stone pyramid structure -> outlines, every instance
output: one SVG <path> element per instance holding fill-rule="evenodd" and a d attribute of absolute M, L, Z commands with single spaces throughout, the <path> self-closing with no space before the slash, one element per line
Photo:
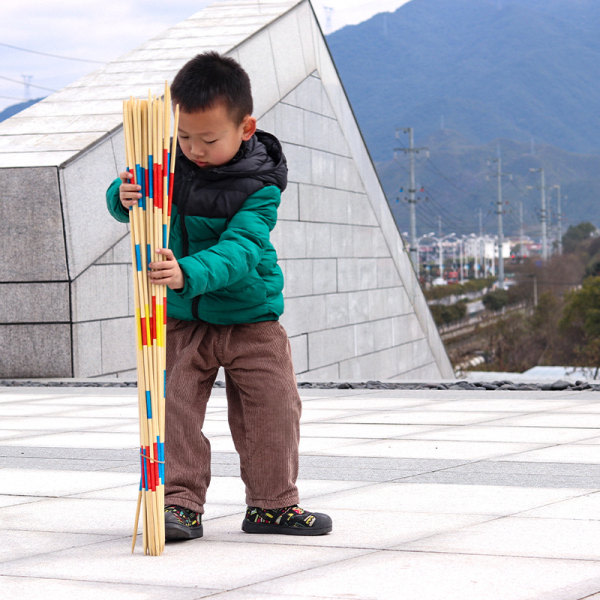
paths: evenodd
<path fill-rule="evenodd" d="M 123 98 L 159 94 L 185 61 L 201 51 L 214 50 L 234 56 L 250 74 L 259 126 L 278 135 L 288 158 L 290 184 L 282 199 L 279 221 L 273 235 L 286 279 L 286 310 L 282 320 L 290 337 L 299 380 L 434 379 L 454 377 L 452 368 L 427 306 L 309 0 L 225 0 L 203 10 L 131 52 L 0 124 L 0 230 L 3 241 L 0 273 L 0 378 L 102 377 L 107 376 L 131 377 L 135 368 L 135 344 L 129 238 L 127 227 L 112 220 L 105 209 L 104 192 L 125 164 L 121 112 Z"/>

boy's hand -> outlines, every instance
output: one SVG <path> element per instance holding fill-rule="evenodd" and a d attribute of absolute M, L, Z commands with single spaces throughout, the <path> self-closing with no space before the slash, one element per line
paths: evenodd
<path fill-rule="evenodd" d="M 141 186 L 133 183 L 128 183 L 129 179 L 133 178 L 133 174 L 126 171 L 120 173 L 119 176 L 123 182 L 119 188 L 119 195 L 121 203 L 124 208 L 128 209 L 132 206 L 136 205 L 141 197 Z"/>
<path fill-rule="evenodd" d="M 157 285 L 167 285 L 170 289 L 177 290 L 183 288 L 185 282 L 183 273 L 178 263 L 170 249 L 157 249 L 156 253 L 167 257 L 162 261 L 150 262 L 148 276 L 151 283 Z"/>

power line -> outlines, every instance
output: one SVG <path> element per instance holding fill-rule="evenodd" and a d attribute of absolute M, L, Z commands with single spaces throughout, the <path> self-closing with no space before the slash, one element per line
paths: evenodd
<path fill-rule="evenodd" d="M 59 91 L 54 89 L 41 86 L 34 84 L 28 83 L 29 86 L 41 89 L 48 91 L 54 92 Z M 23 81 L 16 80 L 5 76 L 0 75 L 0 79 L 3 79 L 14 83 L 23 84 Z"/>
<path fill-rule="evenodd" d="M 25 48 L 5 43 L 0 42 L 0 46 L 2 46 L 14 49 L 21 51 L 39 55 L 51 57 L 65 60 L 69 60 L 81 62 L 95 63 L 100 64 L 105 64 L 105 61 L 101 61 L 89 59 L 85 59 L 76 57 L 71 57 L 54 54 Z"/>

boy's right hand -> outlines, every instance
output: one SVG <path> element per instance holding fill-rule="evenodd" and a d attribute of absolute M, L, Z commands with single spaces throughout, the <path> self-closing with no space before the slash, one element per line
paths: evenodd
<path fill-rule="evenodd" d="M 124 208 L 128 209 L 132 206 L 136 205 L 141 197 L 141 186 L 133 183 L 128 183 L 129 179 L 133 178 L 133 174 L 126 171 L 120 173 L 119 176 L 123 182 L 119 188 L 119 195 L 120 201 Z"/>

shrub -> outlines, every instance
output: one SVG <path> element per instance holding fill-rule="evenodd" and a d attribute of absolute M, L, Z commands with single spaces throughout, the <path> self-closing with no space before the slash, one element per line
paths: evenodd
<path fill-rule="evenodd" d="M 494 311 L 498 311 L 507 305 L 509 297 L 508 292 L 503 289 L 499 289 L 485 295 L 482 299 L 483 303 L 487 310 Z"/>

